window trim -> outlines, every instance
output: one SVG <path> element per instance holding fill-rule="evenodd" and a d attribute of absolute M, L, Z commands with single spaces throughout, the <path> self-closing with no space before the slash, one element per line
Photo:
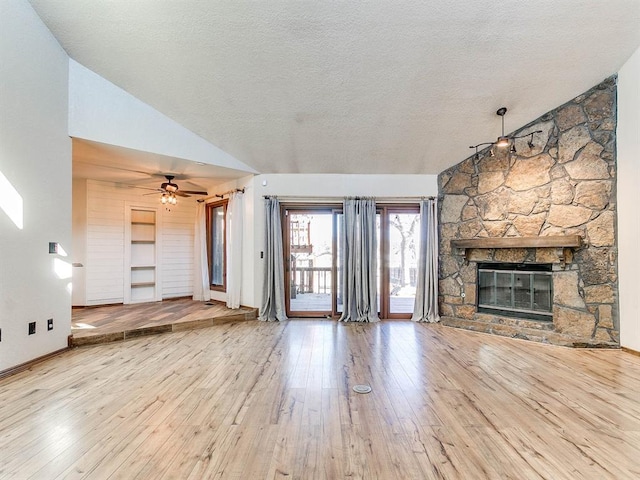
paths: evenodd
<path fill-rule="evenodd" d="M 226 236 L 227 222 L 228 198 L 218 201 L 206 204 L 207 209 L 206 216 L 206 230 L 207 254 L 210 290 L 221 292 L 226 292 L 226 276 L 227 254 Z M 222 285 L 216 285 L 212 284 L 212 280 L 213 254 L 213 239 L 211 233 L 213 210 L 220 207 L 223 207 L 223 222 L 224 226 L 223 245 L 223 281 Z"/>

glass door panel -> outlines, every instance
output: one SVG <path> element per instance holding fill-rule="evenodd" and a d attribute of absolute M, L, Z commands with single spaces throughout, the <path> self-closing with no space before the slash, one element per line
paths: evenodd
<path fill-rule="evenodd" d="M 387 215 L 388 227 L 388 314 L 413 314 L 416 291 L 418 262 L 419 255 L 420 215 L 415 212 L 406 212 L 389 210 Z"/>
<path fill-rule="evenodd" d="M 288 249 L 287 264 L 288 279 L 287 283 L 288 313 L 293 316 L 321 316 L 332 315 L 332 302 L 333 280 L 332 270 L 333 264 L 333 223 L 332 212 L 316 211 L 298 211 L 290 210 L 287 215 Z"/>

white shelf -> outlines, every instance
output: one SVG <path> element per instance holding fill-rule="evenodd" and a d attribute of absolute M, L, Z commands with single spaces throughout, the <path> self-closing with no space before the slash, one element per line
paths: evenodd
<path fill-rule="evenodd" d="M 154 207 L 139 207 L 131 205 L 126 205 L 125 215 L 126 219 L 126 244 L 128 265 L 126 267 L 125 296 L 125 303 L 132 303 L 156 301 L 161 300 L 158 272 L 157 267 L 159 256 L 159 251 L 157 243 L 158 215 L 158 209 Z"/>

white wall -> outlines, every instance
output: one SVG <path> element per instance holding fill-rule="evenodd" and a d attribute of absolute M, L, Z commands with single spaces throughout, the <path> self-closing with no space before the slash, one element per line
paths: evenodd
<path fill-rule="evenodd" d="M 147 190 L 124 187 L 114 183 L 86 180 L 86 215 L 76 211 L 82 207 L 80 202 L 74 204 L 74 222 L 73 226 L 74 238 L 82 236 L 82 232 L 86 232 L 86 243 L 85 256 L 74 256 L 74 261 L 84 264 L 84 285 L 75 286 L 76 278 L 74 276 L 74 287 L 85 291 L 84 305 L 97 305 L 124 302 L 125 269 L 125 202 L 140 206 L 159 207 L 159 244 L 161 244 L 161 257 L 159 269 L 162 286 L 162 299 L 193 295 L 193 252 L 196 198 L 178 198 L 178 205 L 170 207 L 170 211 L 160 205 L 159 199 L 160 195 L 147 195 Z"/>
<path fill-rule="evenodd" d="M 205 140 L 125 91 L 73 60 L 69 61 L 69 71 L 70 94 L 69 103 L 69 135 L 75 138 L 81 138 L 143 151 L 192 160 L 253 173 L 255 170 Z"/>
<path fill-rule="evenodd" d="M 640 49 L 638 49 L 620 70 L 618 78 L 618 105 L 617 150 L 618 178 L 617 189 L 618 215 L 619 285 L 620 324 L 621 345 L 640 352 L 640 283 L 638 276 L 640 269 L 640 257 L 638 247 L 640 243 L 640 216 L 638 187 L 640 183 Z"/>
<path fill-rule="evenodd" d="M 0 371 L 4 370 L 66 347 L 70 328 L 71 298 L 69 257 L 48 254 L 48 242 L 58 242 L 67 252 L 71 251 L 71 145 L 67 128 L 68 88 L 68 57 L 26 1 L 0 1 L 0 124 L 0 170 L 23 200 L 23 228 L 19 228 L 4 211 L 10 207 L 0 208 L 0 319 L 2 334 L 0 345 Z M 36 334 L 28 336 L 28 322 L 36 322 Z M 54 318 L 54 329 L 47 332 L 46 323 L 49 318 Z M 5 189 L 1 202 L 6 201 L 8 193 Z"/>

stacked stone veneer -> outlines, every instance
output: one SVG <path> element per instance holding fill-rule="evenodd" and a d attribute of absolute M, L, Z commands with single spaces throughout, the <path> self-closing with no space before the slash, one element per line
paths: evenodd
<path fill-rule="evenodd" d="M 439 304 L 443 323 L 482 331 L 566 345 L 617 345 L 619 341 L 617 297 L 617 265 L 615 179 L 616 79 L 613 77 L 514 133 L 519 136 L 539 129 L 544 133 L 534 135 L 534 148 L 529 148 L 527 138 L 516 140 L 517 154 L 500 153 L 496 148 L 496 156 L 491 158 L 489 150 L 481 151 L 478 159 L 471 157 L 439 175 Z M 476 312 L 476 281 L 478 261 L 525 263 L 553 263 L 554 293 L 553 324 L 528 321 L 521 322 Z M 579 234 L 585 245 L 569 252 L 567 265 L 560 264 L 556 249 L 536 248 L 508 249 L 470 249 L 467 262 L 451 245 L 451 240 L 487 237 L 528 237 L 561 235 Z"/>

